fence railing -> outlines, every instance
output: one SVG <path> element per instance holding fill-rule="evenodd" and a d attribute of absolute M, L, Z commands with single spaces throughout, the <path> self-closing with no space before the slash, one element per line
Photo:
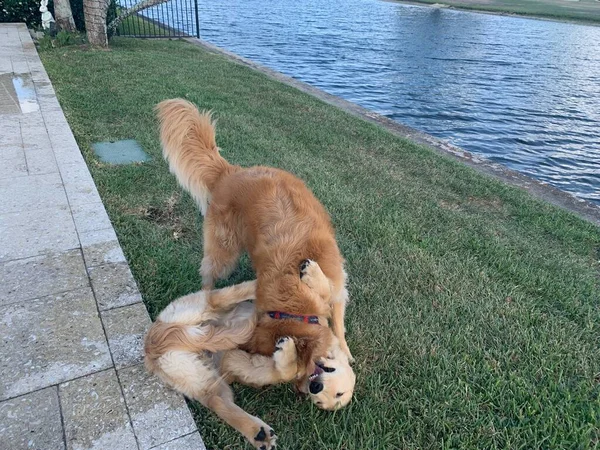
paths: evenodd
<path fill-rule="evenodd" d="M 119 25 L 116 31 L 116 35 L 123 36 L 149 38 L 190 37 L 200 37 L 199 28 L 198 0 L 170 0 L 166 2 L 138 12 L 124 19 Z M 117 0 L 117 8 L 128 9 L 136 4 L 138 0 Z"/>

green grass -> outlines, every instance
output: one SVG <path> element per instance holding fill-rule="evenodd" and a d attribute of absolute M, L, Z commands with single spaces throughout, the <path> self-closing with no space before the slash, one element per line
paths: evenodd
<path fill-rule="evenodd" d="M 246 166 L 262 164 L 284 168 L 303 178 L 331 213 L 349 272 L 351 301 L 346 321 L 358 379 L 355 398 L 349 407 L 336 413 L 324 412 L 297 398 L 289 384 L 259 390 L 235 386 L 239 405 L 276 428 L 283 449 L 591 448 L 600 446 L 600 229 L 568 213 L 535 200 L 520 191 L 480 175 L 465 166 L 395 136 L 258 73 L 181 41 L 115 39 L 110 52 L 65 48 L 43 52 L 41 56 L 106 205 L 146 303 L 153 317 L 174 298 L 200 288 L 198 270 L 202 255 L 202 219 L 188 195 L 183 194 L 161 157 L 153 106 L 164 98 L 185 97 L 203 108 L 212 108 L 218 120 L 218 142 L 229 162 Z M 112 166 L 99 163 L 89 149 L 92 142 L 135 138 L 154 159 L 142 165 Z M 246 449 L 244 440 L 201 406 L 193 405 L 198 426 L 209 448 Z M 247 258 L 225 285 L 253 277 Z"/>
<path fill-rule="evenodd" d="M 456 8 L 478 10 L 492 12 L 525 15 L 562 20 L 568 20 L 588 22 L 600 22 L 600 2 L 597 0 L 483 0 L 409 0 L 410 3 L 441 4 L 448 5 Z"/>

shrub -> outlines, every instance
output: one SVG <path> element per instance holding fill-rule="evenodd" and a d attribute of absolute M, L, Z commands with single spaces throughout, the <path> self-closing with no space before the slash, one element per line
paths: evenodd
<path fill-rule="evenodd" d="M 25 22 L 30 28 L 37 28 L 41 27 L 41 13 L 39 12 L 40 2 L 35 0 L 0 0 L 0 22 Z M 54 14 L 53 1 L 49 0 L 48 7 L 49 11 Z"/>
<path fill-rule="evenodd" d="M 0 0 L 0 22 L 25 22 L 31 28 L 37 28 L 41 27 L 41 14 L 39 11 L 40 4 L 39 0 Z M 85 31 L 85 24 L 83 6 L 83 0 L 70 0 L 73 17 L 77 30 L 83 32 Z M 107 25 L 116 17 L 117 11 L 115 0 L 111 0 L 107 15 Z M 53 0 L 49 0 L 48 9 L 54 16 Z"/>

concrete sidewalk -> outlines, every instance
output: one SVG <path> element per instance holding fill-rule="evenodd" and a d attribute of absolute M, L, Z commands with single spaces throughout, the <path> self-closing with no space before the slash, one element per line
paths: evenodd
<path fill-rule="evenodd" d="M 202 441 L 183 398 L 165 387 L 143 368 L 142 341 L 150 321 L 141 297 L 88 169 L 69 127 L 25 24 L 0 24 L 0 362 L 0 449 L 108 449 L 204 449 Z"/>

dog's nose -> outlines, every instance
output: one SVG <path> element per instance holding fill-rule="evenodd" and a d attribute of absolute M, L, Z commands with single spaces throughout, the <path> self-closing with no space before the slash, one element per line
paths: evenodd
<path fill-rule="evenodd" d="M 321 382 L 313 381 L 310 383 L 309 390 L 311 394 L 317 394 L 323 390 L 323 385 Z"/>

